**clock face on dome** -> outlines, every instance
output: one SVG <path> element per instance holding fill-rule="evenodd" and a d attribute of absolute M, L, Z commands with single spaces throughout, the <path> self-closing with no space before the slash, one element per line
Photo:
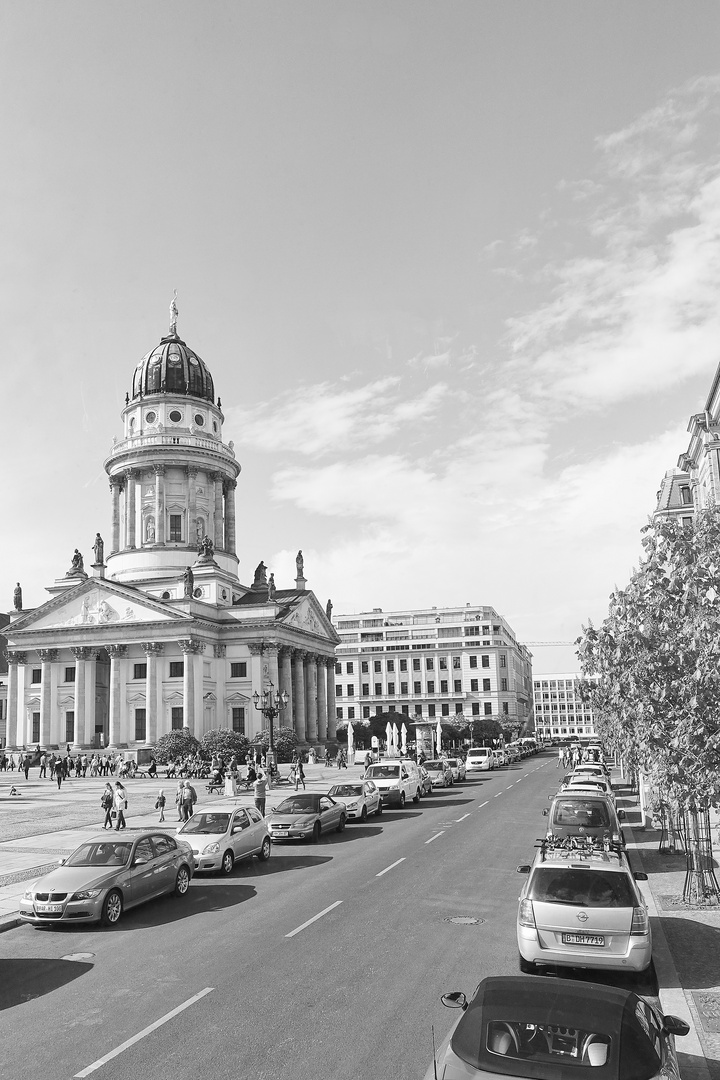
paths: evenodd
<path fill-rule="evenodd" d="M 177 410 L 172 410 L 169 415 L 169 418 L 172 422 L 177 423 L 181 422 L 182 418 L 182 413 Z"/>

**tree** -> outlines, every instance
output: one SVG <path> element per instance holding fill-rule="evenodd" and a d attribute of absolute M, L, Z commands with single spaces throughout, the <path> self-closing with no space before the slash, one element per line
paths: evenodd
<path fill-rule="evenodd" d="M 229 761 L 233 754 L 240 760 L 244 759 L 249 749 L 249 741 L 242 733 L 227 729 L 220 729 L 207 732 L 200 739 L 200 751 L 203 759 L 210 760 L 214 754 L 222 756 L 225 761 Z"/>
<path fill-rule="evenodd" d="M 200 749 L 200 742 L 185 729 L 171 731 L 159 738 L 154 748 L 154 755 L 159 764 L 165 764 L 169 761 L 176 761 L 187 756 L 196 754 Z"/>
<path fill-rule="evenodd" d="M 495 741 L 500 739 L 503 735 L 503 729 L 498 721 L 490 717 L 473 717 L 471 723 L 471 730 L 473 743 L 488 746 L 492 746 Z"/>
<path fill-rule="evenodd" d="M 633 768 L 642 768 L 659 792 L 665 793 L 684 811 L 689 864 L 686 898 L 701 899 L 720 892 L 712 867 L 712 854 L 703 843 L 709 806 L 717 804 L 720 793 L 720 512 L 714 507 L 698 514 L 692 526 L 684 527 L 673 520 L 651 522 L 643 531 L 644 558 L 626 588 L 612 593 L 608 615 L 600 628 L 585 627 L 577 643 L 583 674 L 600 676 L 598 688 L 585 688 L 597 712 L 597 729 L 612 745 L 621 747 Z"/>
<path fill-rule="evenodd" d="M 285 762 L 291 761 L 292 757 L 293 751 L 298 745 L 298 738 L 293 728 L 274 728 L 273 737 L 274 746 L 278 761 Z M 269 728 L 262 731 L 257 741 L 267 749 L 269 746 Z"/>

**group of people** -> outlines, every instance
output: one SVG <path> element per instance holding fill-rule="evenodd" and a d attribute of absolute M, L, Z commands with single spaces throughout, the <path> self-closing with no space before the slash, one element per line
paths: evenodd
<path fill-rule="evenodd" d="M 587 762 L 595 762 L 600 760 L 600 752 L 595 748 L 583 748 L 578 745 L 573 746 L 563 745 L 558 748 L 558 759 L 556 764 L 556 768 L 561 766 L 565 769 L 572 767 L 573 769 L 580 764 Z"/>
<path fill-rule="evenodd" d="M 103 829 L 114 829 L 118 831 L 127 828 L 124 813 L 128 806 L 127 791 L 118 779 L 113 787 L 110 781 L 106 782 L 100 801 L 105 813 Z M 116 822 L 113 824 L 113 817 Z"/>
<path fill-rule="evenodd" d="M 30 768 L 35 766 L 39 768 L 38 778 L 56 779 L 59 787 L 64 779 L 94 777 L 117 775 L 121 778 L 134 777 L 139 769 L 135 760 L 126 761 L 120 754 L 79 753 L 73 756 L 69 745 L 65 754 L 43 751 L 38 747 L 34 754 L 28 751 L 12 752 L 8 753 L 3 750 L 0 754 L 0 771 L 14 771 L 17 767 L 18 773 L 23 773 L 28 781 Z M 147 775 L 157 775 L 154 758 Z"/>

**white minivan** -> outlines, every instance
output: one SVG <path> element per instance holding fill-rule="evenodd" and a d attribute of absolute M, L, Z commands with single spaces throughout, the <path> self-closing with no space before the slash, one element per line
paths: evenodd
<path fill-rule="evenodd" d="M 409 759 L 396 760 L 386 759 L 380 763 L 372 764 L 366 769 L 364 779 L 372 781 L 380 792 L 383 806 L 390 805 L 404 806 L 407 800 L 411 800 L 416 803 L 420 800 L 422 789 L 422 784 L 417 764 Z"/>
<path fill-rule="evenodd" d="M 492 749 L 488 747 L 475 747 L 468 750 L 465 764 L 467 773 L 475 771 L 488 771 L 494 769 L 495 763 Z"/>

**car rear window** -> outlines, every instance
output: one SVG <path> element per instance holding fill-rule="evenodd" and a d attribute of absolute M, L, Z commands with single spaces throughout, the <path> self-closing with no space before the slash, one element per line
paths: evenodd
<path fill-rule="evenodd" d="M 635 906 L 635 898 L 630 880 L 626 873 L 599 869 L 541 866 L 535 870 L 528 893 L 529 898 L 536 901 L 586 906 L 592 908 L 622 908 Z"/>
<path fill-rule="evenodd" d="M 553 816 L 553 822 L 559 826 L 570 827 L 601 828 L 610 826 L 610 819 L 607 806 L 600 801 L 586 802 L 568 801 L 557 802 Z"/>
<path fill-rule="evenodd" d="M 369 766 L 366 772 L 366 777 L 374 779 L 381 778 L 397 778 L 399 775 L 399 764 L 394 765 L 375 765 Z"/>

